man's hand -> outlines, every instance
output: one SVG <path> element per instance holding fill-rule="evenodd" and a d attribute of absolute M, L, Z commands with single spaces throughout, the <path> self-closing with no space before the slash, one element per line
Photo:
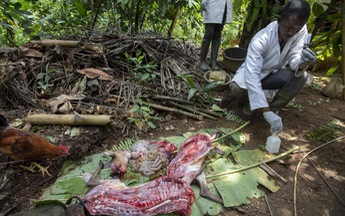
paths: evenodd
<path fill-rule="evenodd" d="M 317 58 L 316 57 L 315 53 L 310 49 L 309 48 L 305 48 L 302 50 L 301 61 L 299 65 L 299 69 L 301 69 L 305 70 L 307 66 L 308 67 L 311 64 L 315 62 Z"/>
<path fill-rule="evenodd" d="M 282 120 L 278 115 L 271 111 L 267 111 L 263 113 L 263 115 L 266 121 L 270 124 L 271 128 L 270 130 L 271 134 L 275 134 L 273 133 L 279 134 L 282 130 L 283 129 Z"/>

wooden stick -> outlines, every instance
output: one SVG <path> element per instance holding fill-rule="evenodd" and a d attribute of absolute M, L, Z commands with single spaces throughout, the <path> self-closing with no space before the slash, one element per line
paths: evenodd
<path fill-rule="evenodd" d="M 191 113 L 180 110 L 174 108 L 163 106 L 156 104 L 149 103 L 145 102 L 142 102 L 144 105 L 157 109 L 165 111 L 168 111 L 177 113 L 182 114 L 195 119 L 199 120 L 203 120 L 203 116 L 199 115 L 195 115 Z"/>
<path fill-rule="evenodd" d="M 69 115 L 49 114 L 35 114 L 27 116 L 27 120 L 32 124 L 41 125 L 46 125 L 50 124 L 55 125 L 87 125 L 100 126 L 104 126 L 111 123 L 111 116 L 109 115 L 85 115 L 73 114 Z"/>
<path fill-rule="evenodd" d="M 264 163 L 261 165 L 259 166 L 271 175 L 275 177 L 277 177 L 281 179 L 284 183 L 286 183 L 289 181 L 280 175 L 273 169 L 265 163 Z"/>
<path fill-rule="evenodd" d="M 197 114 L 199 114 L 203 116 L 211 119 L 216 120 L 216 118 L 212 116 L 197 110 L 192 108 L 193 107 L 189 107 L 186 105 L 182 105 L 172 101 L 169 101 L 169 103 L 177 107 L 184 109 L 188 111 L 193 112 Z"/>

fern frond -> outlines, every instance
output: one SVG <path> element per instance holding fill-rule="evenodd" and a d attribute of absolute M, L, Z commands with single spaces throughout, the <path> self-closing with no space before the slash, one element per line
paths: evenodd
<path fill-rule="evenodd" d="M 133 144 L 135 141 L 131 139 L 126 139 L 122 141 L 117 145 L 114 145 L 112 148 L 112 150 L 116 151 L 123 150 L 121 151 L 125 150 L 129 150 L 131 149 Z"/>
<path fill-rule="evenodd" d="M 231 111 L 227 111 L 229 112 L 225 112 L 225 118 L 226 120 L 235 122 L 241 125 L 245 123 L 246 121 L 244 120 L 239 116 L 233 112 Z"/>
<path fill-rule="evenodd" d="M 339 121 L 332 121 L 327 124 L 314 129 L 315 130 L 309 131 L 305 134 L 307 138 L 314 141 L 329 141 L 339 137 L 343 134 L 340 132 L 341 126 L 339 123 Z"/>

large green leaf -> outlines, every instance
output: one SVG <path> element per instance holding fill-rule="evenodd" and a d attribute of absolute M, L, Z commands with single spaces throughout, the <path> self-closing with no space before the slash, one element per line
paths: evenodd
<path fill-rule="evenodd" d="M 224 202 L 225 207 L 239 206 L 237 205 L 247 204 L 251 202 L 249 198 L 258 198 L 264 195 L 264 191 L 260 190 L 258 186 L 261 185 L 273 192 L 277 191 L 279 187 L 275 185 L 274 180 L 269 180 L 267 173 L 257 166 L 256 168 L 248 169 L 248 170 L 227 175 L 219 178 L 209 182 L 215 185 L 222 198 Z M 207 166 L 205 170 L 206 176 L 211 176 L 215 174 L 229 171 L 238 169 L 253 164 L 263 161 L 267 157 L 265 153 L 258 150 L 242 150 L 244 151 L 233 152 L 236 164 L 229 160 L 225 158 L 221 158 L 212 163 Z"/>
<path fill-rule="evenodd" d="M 204 198 L 199 195 L 200 193 L 200 188 L 194 185 L 192 185 L 195 195 L 195 200 L 192 206 L 192 209 L 191 216 L 211 215 L 219 215 L 223 210 L 223 209 L 222 205 L 211 200 Z M 215 185 L 210 184 L 209 187 L 210 192 L 214 194 L 218 194 L 217 189 L 213 186 Z"/>

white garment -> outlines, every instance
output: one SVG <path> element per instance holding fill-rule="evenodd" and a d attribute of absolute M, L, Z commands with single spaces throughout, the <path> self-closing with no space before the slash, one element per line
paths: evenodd
<path fill-rule="evenodd" d="M 303 48 L 305 39 L 307 35 L 307 29 L 306 25 L 297 33 L 287 41 L 281 53 L 278 38 L 278 25 L 277 21 L 272 22 L 265 28 L 256 33 L 249 45 L 245 61 L 238 69 L 233 79 L 242 89 L 247 89 L 251 110 L 255 110 L 259 108 L 269 107 L 265 94 L 266 90 L 262 90 L 261 84 L 261 80 L 271 73 L 275 72 L 279 69 L 287 67 L 287 64 L 294 71 L 298 71 L 298 66 L 301 60 L 301 52 Z"/>
<path fill-rule="evenodd" d="M 204 24 L 209 23 L 222 24 L 222 22 L 225 10 L 225 5 L 226 3 L 227 7 L 226 13 L 227 11 L 225 23 L 231 23 L 232 21 L 232 0 L 202 0 L 202 4 L 205 4 L 206 11 L 203 11 L 203 22 Z"/>

